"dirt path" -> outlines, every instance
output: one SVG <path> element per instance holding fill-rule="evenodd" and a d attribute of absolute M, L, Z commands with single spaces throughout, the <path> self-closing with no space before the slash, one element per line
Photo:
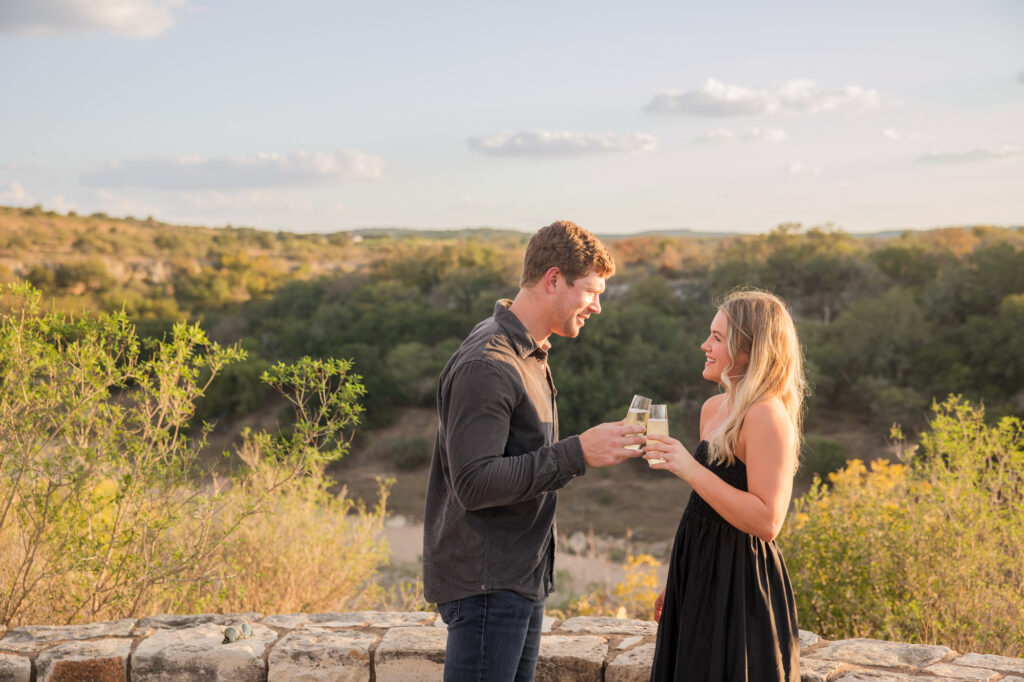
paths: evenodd
<path fill-rule="evenodd" d="M 612 586 L 623 581 L 625 576 L 622 564 L 602 557 L 577 554 L 566 551 L 557 551 L 555 567 L 558 572 L 567 571 L 571 578 L 572 583 L 579 590 L 591 585 L 604 586 Z M 403 523 L 394 517 L 385 529 L 384 536 L 387 540 L 391 549 L 393 560 L 398 562 L 418 563 L 422 554 L 422 541 L 423 525 L 419 523 Z M 661 565 L 658 570 L 658 576 L 663 581 L 667 573 L 667 565 Z"/>

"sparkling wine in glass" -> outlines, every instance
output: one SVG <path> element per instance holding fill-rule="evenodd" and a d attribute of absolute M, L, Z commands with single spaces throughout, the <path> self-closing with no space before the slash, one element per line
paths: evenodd
<path fill-rule="evenodd" d="M 667 405 L 661 404 L 655 404 L 650 406 L 649 414 L 646 426 L 647 434 L 657 434 L 667 436 L 669 435 L 667 412 Z M 661 458 L 649 458 L 647 464 L 658 463 L 663 463 L 665 460 Z"/>
<path fill-rule="evenodd" d="M 626 417 L 624 421 L 625 424 L 637 424 L 644 425 L 647 423 L 649 410 L 651 403 L 651 399 L 640 395 L 634 395 Z M 628 448 L 636 450 L 640 448 L 639 444 L 625 446 Z"/>

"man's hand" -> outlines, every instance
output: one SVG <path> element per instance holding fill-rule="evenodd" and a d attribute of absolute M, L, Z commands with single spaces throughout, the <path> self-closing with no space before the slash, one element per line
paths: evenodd
<path fill-rule="evenodd" d="M 580 439 L 585 460 L 588 466 L 597 467 L 604 467 L 617 464 L 627 459 L 638 457 L 643 454 L 641 449 L 627 449 L 626 445 L 642 445 L 645 440 L 643 436 L 644 430 L 643 425 L 633 424 L 628 425 L 621 421 L 601 424 L 591 428 L 581 434 Z"/>

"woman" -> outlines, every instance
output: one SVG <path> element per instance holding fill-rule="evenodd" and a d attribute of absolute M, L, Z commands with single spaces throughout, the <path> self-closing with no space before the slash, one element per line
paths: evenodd
<path fill-rule="evenodd" d="M 692 456 L 677 439 L 649 434 L 645 452 L 652 468 L 668 470 L 689 483 L 694 490 L 676 533 L 666 586 L 655 605 L 659 625 L 651 680 L 724 681 L 800 680 L 798 627 L 792 589 L 783 558 L 775 542 L 789 506 L 801 435 L 802 405 L 805 388 L 800 347 L 793 321 L 782 300 L 761 291 L 741 291 L 727 297 L 712 321 L 708 338 L 701 347 L 706 355 L 703 378 L 720 384 L 725 391 L 704 402 L 700 419 L 701 442 Z"/>

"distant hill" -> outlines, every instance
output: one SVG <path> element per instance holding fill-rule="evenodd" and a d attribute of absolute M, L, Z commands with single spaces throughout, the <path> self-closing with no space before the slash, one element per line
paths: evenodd
<path fill-rule="evenodd" d="M 354 237 L 371 238 L 379 238 L 383 237 L 395 239 L 412 238 L 448 240 L 474 238 L 486 241 L 521 240 L 525 242 L 531 234 L 522 231 L 505 228 L 481 227 L 469 227 L 443 230 L 437 229 L 419 229 L 396 227 L 370 227 L 354 229 L 350 232 Z"/>

